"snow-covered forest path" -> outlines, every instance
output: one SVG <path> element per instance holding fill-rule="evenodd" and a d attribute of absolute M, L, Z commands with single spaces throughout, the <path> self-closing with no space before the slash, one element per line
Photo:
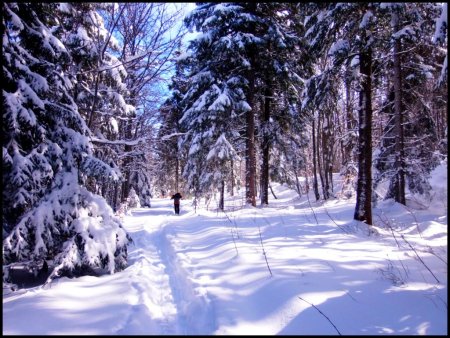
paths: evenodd
<path fill-rule="evenodd" d="M 447 233 L 446 198 L 425 210 L 409 210 L 387 200 L 374 209 L 377 225 L 369 236 L 367 229 L 353 220 L 354 202 L 336 199 L 325 202 L 310 201 L 284 186 L 276 184 L 274 190 L 278 199 L 271 199 L 268 207 L 244 207 L 239 195 L 226 200 L 227 213 L 215 211 L 217 201 L 212 200 L 208 210 L 204 204 L 194 212 L 191 200 L 181 200 L 181 216 L 174 215 L 173 202 L 169 198 L 152 200 L 152 208 L 135 208 L 123 217 L 123 225 L 134 241 L 128 248 L 128 268 L 112 275 L 59 278 L 46 288 L 23 289 L 3 296 L 3 311 L 4 334 L 79 335 L 335 335 L 368 335 L 385 334 L 420 335 L 445 334 L 447 330 Z M 383 228 L 383 222 L 390 224 L 396 229 Z"/>
<path fill-rule="evenodd" d="M 142 332 L 150 332 L 154 334 L 199 334 L 212 333 L 214 328 L 212 304 L 201 288 L 195 289 L 187 273 L 182 267 L 170 241 L 172 225 L 183 222 L 183 215 L 176 216 L 173 212 L 173 202 L 169 200 L 155 200 L 151 209 L 139 209 L 132 212 L 132 217 L 128 217 L 126 225 L 127 231 L 133 236 L 134 244 L 129 247 L 130 283 L 135 295 L 135 301 L 133 308 L 118 334 L 142 334 Z M 186 214 L 186 207 L 183 207 L 183 214 Z"/>
<path fill-rule="evenodd" d="M 135 209 L 123 219 L 127 230 L 136 241 L 130 249 L 130 268 L 137 283 L 133 285 L 140 299 L 135 305 L 140 316 L 131 318 L 118 333 L 185 334 L 315 334 L 337 334 L 337 329 L 310 304 L 320 306 L 341 328 L 347 326 L 351 317 L 351 333 L 428 332 L 428 325 L 435 327 L 444 317 L 446 288 L 436 284 L 431 274 L 419 263 L 415 262 L 413 251 L 398 249 L 396 240 L 388 234 L 368 236 L 361 227 L 359 234 L 351 220 L 352 209 L 346 201 L 330 201 L 327 206 L 315 205 L 314 213 L 308 200 L 301 202 L 287 190 L 280 190 L 269 208 L 242 208 L 224 213 L 206 210 L 204 206 L 194 212 L 191 199 L 182 201 L 180 217 L 173 214 L 173 202 L 169 199 L 154 199 L 151 209 Z M 422 221 L 424 232 L 420 236 L 414 225 L 402 234 L 416 246 L 421 246 L 421 241 L 427 237 L 427 223 L 436 216 L 426 216 Z M 380 317 L 373 317 L 373 313 L 380 313 L 393 306 L 402 308 L 387 326 Z M 408 292 L 403 285 L 408 279 L 410 275 L 419 292 L 405 302 Z M 423 325 L 416 326 L 411 320 L 421 312 L 426 307 L 433 324 L 424 319 Z M 445 257 L 446 250 L 441 251 L 445 242 L 444 236 L 442 241 L 434 242 L 436 253 Z M 413 222 L 411 215 L 398 214 L 396 219 Z M 444 264 L 439 264 L 439 274 L 442 281 L 446 269 Z M 396 323 L 394 318 L 400 313 L 406 322 Z M 372 304 L 373 293 L 378 295 L 378 303 Z M 431 254 L 426 263 L 434 266 Z M 228 210 L 233 209 L 232 201 L 227 201 Z M 343 312 L 342 308 L 348 309 L 351 314 Z M 430 232 L 430 239 L 435 237 L 434 232 Z"/>

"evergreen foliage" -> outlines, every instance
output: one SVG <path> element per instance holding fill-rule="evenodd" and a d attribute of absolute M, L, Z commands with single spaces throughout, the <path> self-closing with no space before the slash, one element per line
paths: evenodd
<path fill-rule="evenodd" d="M 32 268 L 37 266 L 41 260 L 48 260 L 53 270 L 52 276 L 83 273 L 88 269 L 113 273 L 124 268 L 127 261 L 127 245 L 130 239 L 111 209 L 101 197 L 88 191 L 83 184 L 83 176 L 102 176 L 117 179 L 117 173 L 105 163 L 95 157 L 92 144 L 89 140 L 91 133 L 80 114 L 71 94 L 75 82 L 67 72 L 71 64 L 71 55 L 61 40 L 64 31 L 55 28 L 60 26 L 55 14 L 58 10 L 58 4 L 5 4 L 3 6 L 3 45 L 4 57 L 3 72 L 6 83 L 3 92 L 4 113 L 3 136 L 3 201 L 2 210 L 6 223 L 3 227 L 3 252 L 4 268 L 16 262 L 25 262 Z"/>
<path fill-rule="evenodd" d="M 244 178 L 246 203 L 255 207 L 258 196 L 262 205 L 268 204 L 270 179 L 294 186 L 299 195 L 308 192 L 311 178 L 316 200 L 356 196 L 354 219 L 371 224 L 371 209 L 375 194 L 407 205 L 412 194 L 431 195 L 429 174 L 447 155 L 447 4 L 429 3 L 253 3 L 198 3 L 179 28 L 181 11 L 162 3 L 2 3 L 3 71 L 2 175 L 3 271 L 7 281 L 9 267 L 19 263 L 35 270 L 47 262 L 51 272 L 50 277 L 119 271 L 127 265 L 127 249 L 130 239 L 113 212 L 128 207 L 150 207 L 153 194 L 165 197 L 179 191 L 186 197 L 207 198 L 218 192 L 220 196 L 219 209 L 224 210 L 225 189 L 231 194 Z M 341 194 L 333 191 L 333 172 L 340 172 L 344 182 Z M 187 28 L 197 35 L 185 46 L 182 39 Z M 162 87 L 171 79 L 168 89 Z"/>

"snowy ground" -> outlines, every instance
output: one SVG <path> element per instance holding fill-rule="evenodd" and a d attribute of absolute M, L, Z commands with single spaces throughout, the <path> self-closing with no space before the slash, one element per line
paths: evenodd
<path fill-rule="evenodd" d="M 54 282 L 49 288 L 24 289 L 3 295 L 3 334 L 88 335 L 176 334 L 183 335 L 231 334 L 354 335 L 447 335 L 447 186 L 440 178 L 435 194 L 435 203 L 423 211 L 423 203 L 411 202 L 408 208 L 387 201 L 378 204 L 374 210 L 374 226 L 371 232 L 353 220 L 354 200 L 332 200 L 318 203 L 297 197 L 295 193 L 283 186 L 274 184 L 276 200 L 271 196 L 269 208 L 241 208 L 242 200 L 229 198 L 227 213 L 216 212 L 212 201 L 208 210 L 203 206 L 194 211 L 191 200 L 182 200 L 181 215 L 174 215 L 170 199 L 155 199 L 151 208 L 135 209 L 124 218 L 124 223 L 135 243 L 129 247 L 129 267 L 120 273 L 99 277 L 88 276 L 76 279 L 63 278 Z M 438 173 L 447 181 L 446 167 Z"/>

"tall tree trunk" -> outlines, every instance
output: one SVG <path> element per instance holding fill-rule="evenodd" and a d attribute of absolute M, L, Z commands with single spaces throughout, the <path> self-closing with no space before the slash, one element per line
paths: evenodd
<path fill-rule="evenodd" d="M 225 181 L 223 181 L 221 182 L 220 191 L 219 206 L 219 210 L 224 210 L 224 199 L 225 185 Z"/>
<path fill-rule="evenodd" d="M 113 210 L 116 211 L 117 211 L 118 207 L 118 196 L 119 184 L 121 184 L 117 182 L 117 184 L 115 181 L 114 185 L 114 189 L 113 204 Z"/>
<path fill-rule="evenodd" d="M 297 168 L 293 169 L 295 170 L 296 188 L 297 192 L 300 198 L 302 195 L 302 191 L 299 179 L 297 172 Z"/>
<path fill-rule="evenodd" d="M 255 113 L 256 109 L 255 98 L 255 69 L 250 68 L 247 72 L 248 87 L 247 96 L 247 102 L 251 109 L 246 112 L 246 150 L 245 154 L 246 164 L 246 203 L 256 207 L 256 163 L 255 138 Z M 251 65 L 256 65 L 255 58 L 255 54 L 254 50 L 249 50 L 248 57 Z M 249 13 L 256 13 L 257 3 L 251 2 L 249 5 Z M 250 32 L 256 32 L 256 23 L 251 21 L 249 28 Z"/>
<path fill-rule="evenodd" d="M 318 188 L 317 171 L 317 146 L 315 128 L 315 120 L 313 117 L 312 126 L 312 130 L 313 150 L 313 188 L 315 196 L 317 202 L 320 198 L 320 196 Z"/>
<path fill-rule="evenodd" d="M 403 119 L 404 121 L 402 102 L 402 86 L 401 57 L 400 53 L 401 49 L 401 43 L 399 38 L 397 38 L 394 43 L 393 67 L 394 75 L 393 81 L 395 97 L 394 100 L 395 122 L 395 164 L 396 172 L 395 201 L 404 205 L 406 204 L 405 197 L 405 173 L 404 136 Z M 394 11 L 392 16 L 394 29 L 396 33 L 399 29 L 399 22 L 398 13 Z"/>
<path fill-rule="evenodd" d="M 371 171 L 372 161 L 372 147 L 371 143 L 372 125 L 371 85 L 372 67 L 372 60 L 371 49 L 369 48 L 366 50 L 362 50 L 360 54 L 360 71 L 362 78 L 361 88 L 359 98 L 359 125 L 358 148 L 358 174 L 355 211 L 353 219 L 364 222 L 369 225 L 372 225 L 372 209 L 371 205 L 372 189 L 372 175 Z"/>
<path fill-rule="evenodd" d="M 271 86 L 271 82 L 267 80 L 265 92 L 264 103 L 263 123 L 266 128 L 263 132 L 262 149 L 262 156 L 261 179 L 261 205 L 268 205 L 269 185 L 269 163 L 270 141 L 270 136 L 266 133 L 268 133 L 267 128 L 270 118 L 271 101 L 272 93 Z"/>
<path fill-rule="evenodd" d="M 353 92 L 351 86 L 351 74 L 347 74 L 345 79 L 346 95 L 346 116 L 345 120 L 346 124 L 346 134 L 349 135 L 345 138 L 344 147 L 344 156 L 343 160 L 344 166 L 348 166 L 349 164 L 354 162 L 353 155 L 354 139 L 352 136 L 354 131 L 355 125 L 355 121 L 354 121 L 352 104 L 353 98 Z M 350 73 L 350 71 L 347 72 Z"/>
<path fill-rule="evenodd" d="M 322 124 L 321 132 L 322 148 L 321 146 L 322 152 L 322 162 L 323 170 L 321 171 L 322 188 L 323 192 L 324 200 L 328 200 L 330 196 L 330 192 L 329 177 L 328 173 L 330 165 L 331 157 L 330 152 L 331 154 L 330 144 L 329 146 L 330 140 L 330 134 L 329 130 L 330 126 L 329 123 L 328 118 L 329 117 L 325 116 L 322 118 L 326 119 L 326 125 Z M 323 177 L 322 175 L 323 171 Z"/>
<path fill-rule="evenodd" d="M 246 203 L 256 207 L 256 169 L 255 146 L 255 110 L 256 106 L 254 102 L 255 80 L 253 71 L 249 71 L 249 87 L 247 100 L 251 108 L 250 110 L 246 112 L 246 181 Z"/>
<path fill-rule="evenodd" d="M 309 184 L 308 172 L 309 171 L 305 170 L 305 190 L 307 195 L 309 192 L 310 187 Z"/>
<path fill-rule="evenodd" d="M 343 135 L 347 135 L 343 139 L 342 160 L 343 166 L 342 175 L 343 177 L 342 192 L 345 192 L 345 196 L 349 197 L 353 195 L 353 190 L 356 173 L 354 153 L 355 146 L 354 133 L 356 122 L 353 115 L 353 101 L 354 91 L 351 87 L 352 83 L 352 73 L 349 64 L 345 76 L 345 85 L 346 97 L 344 123 L 344 131 Z"/>
<path fill-rule="evenodd" d="M 93 101 L 90 112 L 89 113 L 88 124 L 88 128 L 92 130 L 93 128 L 93 124 L 92 126 L 94 119 L 95 121 L 94 116 L 96 112 L 97 106 L 98 89 L 100 77 L 100 71 L 97 71 L 96 73 L 96 77 L 94 90 Z"/>
<path fill-rule="evenodd" d="M 231 188 L 230 195 L 233 196 L 234 196 L 234 189 L 235 179 L 234 166 L 234 162 L 232 158 L 231 161 L 231 165 L 230 163 L 231 169 Z"/>
<path fill-rule="evenodd" d="M 178 152 L 177 152 L 175 160 L 175 191 L 178 192 L 179 192 L 179 163 Z"/>
<path fill-rule="evenodd" d="M 334 189 L 333 184 L 333 164 L 335 160 L 333 150 L 334 146 L 333 146 L 337 140 L 335 139 L 335 135 L 333 131 L 331 126 L 333 125 L 332 116 L 330 113 L 327 118 L 328 122 L 327 121 L 328 129 L 327 127 L 328 133 L 328 145 L 326 170 L 327 180 L 326 178 L 328 197 L 329 199 L 331 195 L 331 193 Z"/>
<path fill-rule="evenodd" d="M 175 159 L 176 163 L 175 176 L 175 186 L 176 192 L 179 192 L 180 172 L 180 151 L 178 143 L 178 139 L 177 137 L 175 144 L 174 142 L 175 150 Z M 176 121 L 176 129 L 177 133 L 181 128 L 179 122 L 179 118 L 181 117 L 178 117 Z"/>
<path fill-rule="evenodd" d="M 323 197 L 325 201 L 327 199 L 323 174 L 322 165 L 323 155 L 326 150 L 324 149 L 321 128 L 322 128 L 321 119 L 322 117 L 319 111 L 318 119 L 317 134 L 316 132 L 317 138 L 316 144 L 317 146 L 317 150 L 316 148 L 317 154 L 317 171 L 318 171 L 321 182 L 322 192 L 323 190 Z M 320 151 L 322 156 L 318 155 Z"/>
<path fill-rule="evenodd" d="M 124 175 L 124 180 L 122 184 L 122 194 L 121 199 L 124 203 L 128 197 L 130 191 L 131 169 L 131 160 L 130 156 L 126 156 L 132 151 L 132 146 L 127 144 L 124 147 L 124 151 L 125 157 L 121 169 Z M 130 140 L 132 137 L 132 117 L 126 121 L 125 135 L 125 139 Z"/>

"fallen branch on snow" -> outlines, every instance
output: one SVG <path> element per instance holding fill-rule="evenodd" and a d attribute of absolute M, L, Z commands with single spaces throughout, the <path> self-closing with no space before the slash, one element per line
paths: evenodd
<path fill-rule="evenodd" d="M 340 332 L 330 319 L 319 309 L 313 304 L 307 301 L 299 296 L 297 297 L 301 300 L 302 300 L 312 306 L 323 316 L 328 320 L 338 333 L 339 335 L 343 335 Z"/>

